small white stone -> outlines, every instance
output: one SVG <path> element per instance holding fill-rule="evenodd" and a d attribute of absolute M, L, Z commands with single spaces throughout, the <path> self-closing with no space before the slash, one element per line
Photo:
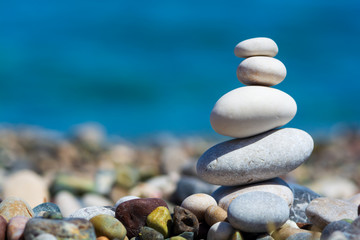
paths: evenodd
<path fill-rule="evenodd" d="M 242 41 L 235 46 L 234 52 L 236 56 L 241 58 L 245 58 L 253 56 L 266 56 L 273 57 L 277 55 L 278 51 L 278 47 L 277 45 L 272 39 L 264 37 L 256 37 L 258 38 L 253 38 Z"/>
<path fill-rule="evenodd" d="M 207 240 L 226 240 L 230 239 L 230 238 L 235 231 L 235 229 L 227 222 L 218 222 L 214 224 L 213 224 L 209 230 L 207 236 Z"/>
<path fill-rule="evenodd" d="M 240 63 L 237 69 L 237 77 L 240 82 L 246 85 L 256 85 L 273 86 L 278 84 L 284 80 L 287 73 L 285 65 L 277 59 L 268 57 L 255 56 L 257 57 L 253 57 L 247 58 Z"/>
<path fill-rule="evenodd" d="M 277 89 L 261 86 L 246 86 L 232 90 L 221 97 L 216 103 L 210 115 L 210 122 L 213 129 L 219 134 L 236 138 L 243 138 L 252 136 L 284 125 L 293 119 L 297 110 L 297 105 L 293 98 L 284 92 Z"/>
<path fill-rule="evenodd" d="M 313 149 L 314 144 L 311 136 L 302 130 L 291 128 L 285 128 L 274 130 L 249 138 L 241 139 L 235 139 L 218 144 L 207 150 L 199 159 L 197 163 L 197 173 L 200 178 L 212 184 L 230 186 L 242 185 L 265 180 L 283 175 L 293 170 L 303 163 L 310 155 Z"/>
<path fill-rule="evenodd" d="M 54 199 L 54 203 L 58 205 L 58 206 L 61 211 L 63 217 L 68 217 L 74 212 L 78 210 L 82 207 L 79 201 L 75 197 L 74 195 L 67 191 L 61 191 L 56 194 Z"/>
<path fill-rule="evenodd" d="M 279 196 L 285 200 L 288 204 L 290 208 L 294 198 L 293 193 L 289 186 L 288 186 L 286 182 L 279 178 L 276 178 L 257 183 L 240 186 L 234 186 L 230 187 L 226 186 L 223 186 L 219 188 L 211 194 L 218 203 L 219 207 L 220 207 L 227 211 L 228 208 L 232 201 L 239 196 L 248 192 L 256 191 L 260 191 L 269 192 Z"/>
<path fill-rule="evenodd" d="M 207 194 L 202 193 L 198 193 L 189 196 L 182 201 L 181 207 L 182 207 L 191 211 L 198 219 L 200 221 L 204 220 L 206 210 L 209 206 L 213 206 L 213 205 L 217 206 L 217 203 L 215 199 L 211 196 Z"/>

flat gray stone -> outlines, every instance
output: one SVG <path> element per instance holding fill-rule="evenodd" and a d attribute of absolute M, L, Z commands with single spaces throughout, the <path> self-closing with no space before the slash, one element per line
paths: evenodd
<path fill-rule="evenodd" d="M 231 225 L 235 228 L 247 232 L 265 232 L 268 230 L 267 228 L 270 223 L 275 227 L 279 227 L 287 221 L 289 217 L 289 208 L 287 202 L 282 198 L 274 194 L 267 192 L 257 191 L 246 193 L 241 195 L 232 201 L 228 209 L 228 220 Z"/>
<path fill-rule="evenodd" d="M 223 142 L 212 147 L 205 152 L 200 158 L 197 163 L 197 172 L 199 177 L 205 181 L 213 184 L 230 186 L 247 184 L 261 181 L 277 177 L 286 174 L 301 165 L 310 155 L 313 149 L 313 140 L 309 134 L 302 130 L 291 128 L 284 128 L 268 131 L 268 132 L 244 139 L 235 139 Z"/>
<path fill-rule="evenodd" d="M 249 192 L 256 191 L 260 191 L 269 192 L 277 195 L 284 199 L 288 204 L 289 207 L 292 206 L 293 200 L 293 193 L 288 184 L 283 180 L 279 178 L 276 178 L 264 181 L 247 185 L 237 186 L 225 186 L 219 187 L 216 191 L 211 194 L 217 202 L 219 206 L 225 210 L 227 210 L 230 204 L 234 199 L 243 194 Z"/>
<path fill-rule="evenodd" d="M 324 229 L 328 224 L 332 222 L 337 221 L 344 219 L 349 219 L 353 220 L 357 218 L 358 214 L 357 213 L 358 206 L 350 202 L 338 199 L 335 199 L 323 197 L 312 200 L 306 209 L 306 214 L 310 222 L 321 229 Z"/>

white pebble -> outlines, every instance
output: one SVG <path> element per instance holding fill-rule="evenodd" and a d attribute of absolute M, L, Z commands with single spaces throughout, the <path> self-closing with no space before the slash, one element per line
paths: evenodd
<path fill-rule="evenodd" d="M 236 56 L 241 58 L 245 58 L 253 56 L 268 56 L 273 57 L 277 55 L 278 51 L 278 47 L 277 45 L 272 39 L 264 37 L 256 37 L 258 38 L 253 38 L 245 40 L 237 44 L 234 50 L 234 52 Z"/>
<path fill-rule="evenodd" d="M 182 201 L 181 207 L 182 207 L 191 211 L 198 219 L 200 221 L 204 220 L 205 216 L 206 209 L 210 206 L 214 206 L 213 205 L 217 206 L 217 203 L 215 199 L 211 196 L 207 194 L 202 193 L 198 193 L 189 196 Z"/>

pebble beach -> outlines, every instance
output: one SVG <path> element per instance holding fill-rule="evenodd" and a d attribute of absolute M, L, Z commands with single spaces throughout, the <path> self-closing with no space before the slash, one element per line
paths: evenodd
<path fill-rule="evenodd" d="M 219 239 L 304 240 L 308 239 L 331 240 L 360 239 L 360 165 L 360 129 L 346 125 L 325 136 L 312 136 L 304 130 L 284 126 L 293 119 L 297 111 L 296 100 L 286 93 L 273 87 L 284 80 L 287 74 L 285 65 L 276 58 L 278 47 L 272 39 L 262 37 L 245 40 L 236 45 L 234 52 L 241 61 L 236 73 L 240 87 L 229 91 L 216 102 L 210 116 L 211 127 L 219 134 L 219 138 L 209 138 L 202 136 L 179 137 L 163 134 L 133 141 L 124 139 L 119 136 L 108 136 L 100 124 L 86 124 L 75 127 L 71 132 L 65 134 L 30 126 L 5 126 L 0 129 L 0 239 L 99 239 L 142 239 Z"/>

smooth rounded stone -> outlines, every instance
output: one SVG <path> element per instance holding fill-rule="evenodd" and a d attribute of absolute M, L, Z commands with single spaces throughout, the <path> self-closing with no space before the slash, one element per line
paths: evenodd
<path fill-rule="evenodd" d="M 32 239 L 36 240 L 57 240 L 57 238 L 53 235 L 48 233 L 44 233 L 39 235 L 36 237 Z"/>
<path fill-rule="evenodd" d="M 272 179 L 256 183 L 246 185 L 242 186 L 225 186 L 219 187 L 216 191 L 211 194 L 217 202 L 220 207 L 227 211 L 230 204 L 234 199 L 242 194 L 249 192 L 258 191 L 269 192 L 277 195 L 282 198 L 287 202 L 289 207 L 292 205 L 294 196 L 292 190 L 286 182 L 280 178 L 274 178 Z"/>
<path fill-rule="evenodd" d="M 6 234 L 7 225 L 7 221 L 4 217 L 0 215 L 0 240 L 5 240 Z"/>
<path fill-rule="evenodd" d="M 95 175 L 95 192 L 100 193 L 98 194 L 106 195 L 110 194 L 112 187 L 115 182 L 116 178 L 116 174 L 114 170 L 101 169 L 97 171 Z"/>
<path fill-rule="evenodd" d="M 50 213 L 52 212 L 61 214 L 60 208 L 55 204 L 51 202 L 47 202 L 40 204 L 33 208 L 35 218 L 36 217 L 41 217 L 46 213 Z"/>
<path fill-rule="evenodd" d="M 69 216 L 71 218 L 82 218 L 88 220 L 89 220 L 95 216 L 102 214 L 105 214 L 113 217 L 115 216 L 115 212 L 111 209 L 106 207 L 92 206 L 90 207 L 88 207 L 82 208 L 76 211 Z"/>
<path fill-rule="evenodd" d="M 226 211 L 222 208 L 216 205 L 212 205 L 207 208 L 205 212 L 205 222 L 210 226 L 211 226 L 218 222 L 223 222 L 227 220 L 227 211 Z"/>
<path fill-rule="evenodd" d="M 216 103 L 212 110 L 210 117 L 210 122 L 213 129 L 219 134 L 236 138 L 243 138 L 253 136 L 284 125 L 293 119 L 297 110 L 297 106 L 295 100 L 288 94 L 277 89 L 261 86 L 246 86 L 232 90 L 221 97 Z"/>
<path fill-rule="evenodd" d="M 54 203 L 57 204 L 61 211 L 61 212 L 64 217 L 68 217 L 74 212 L 78 210 L 82 207 L 78 199 L 68 191 L 61 191 L 57 193 L 54 198 Z"/>
<path fill-rule="evenodd" d="M 139 235 L 140 240 L 164 240 L 164 238 L 162 234 L 154 229 L 149 227 L 143 226 L 145 227 L 141 227 Z"/>
<path fill-rule="evenodd" d="M 242 58 L 246 58 L 254 56 L 266 56 L 273 57 L 277 55 L 278 51 L 278 47 L 276 43 L 271 39 L 266 37 L 255 37 L 257 38 L 252 38 L 244 40 L 237 44 L 234 50 L 234 54 L 238 57 Z"/>
<path fill-rule="evenodd" d="M 288 238 L 285 239 L 287 240 L 320 240 L 320 238 L 316 237 L 311 233 L 307 232 L 302 232 L 304 233 L 297 233 L 288 237 Z"/>
<path fill-rule="evenodd" d="M 196 177 L 183 177 L 178 181 L 176 189 L 172 197 L 172 201 L 175 203 L 180 205 L 184 199 L 191 195 L 198 193 L 203 193 L 208 194 L 210 195 L 218 186 L 211 184 L 208 183 Z"/>
<path fill-rule="evenodd" d="M 338 199 L 326 198 L 327 197 L 323 197 L 312 200 L 306 209 L 306 214 L 310 222 L 314 225 L 322 229 L 327 225 L 332 222 L 344 219 L 353 219 L 357 218 L 358 214 L 357 215 L 358 206 L 350 202 Z"/>
<path fill-rule="evenodd" d="M 294 221 L 295 222 L 306 223 L 310 223 L 309 219 L 308 218 L 305 213 L 305 210 L 309 203 L 313 200 L 317 198 L 322 197 L 321 196 L 310 189 L 304 186 L 299 185 L 294 183 L 289 183 L 289 185 L 293 192 L 294 198 L 293 204 L 292 205 L 290 209 L 290 219 Z"/>
<path fill-rule="evenodd" d="M 360 205 L 360 193 L 354 195 L 348 199 L 346 200 L 353 203 L 357 205 Z"/>
<path fill-rule="evenodd" d="M 310 155 L 313 149 L 313 141 L 310 135 L 301 130 L 292 128 L 283 128 L 269 131 L 265 133 L 249 138 L 243 139 L 235 139 L 218 144 L 207 150 L 199 159 L 197 165 L 197 171 L 200 178 L 210 183 L 229 186 L 242 185 L 265 180 L 284 175 L 293 170 L 303 163 Z"/>
<path fill-rule="evenodd" d="M 182 234 L 184 232 L 193 232 L 196 237 L 199 231 L 199 222 L 195 215 L 190 211 L 186 209 L 179 206 L 174 207 L 173 222 L 173 234 L 176 235 Z"/>
<path fill-rule="evenodd" d="M 135 196 L 125 196 L 121 198 L 115 203 L 114 207 L 117 208 L 121 203 L 131 200 L 135 199 L 139 199 L 139 197 Z"/>
<path fill-rule="evenodd" d="M 287 202 L 282 198 L 274 194 L 266 192 L 256 191 L 243 194 L 238 197 L 232 201 L 228 209 L 228 220 L 231 225 L 235 228 L 247 232 L 267 232 L 269 223 L 270 223 L 276 228 L 281 226 L 288 220 L 289 216 L 289 208 Z"/>
<path fill-rule="evenodd" d="M 85 207 L 94 206 L 112 206 L 113 204 L 113 202 L 102 196 L 97 194 L 91 193 L 87 193 L 89 194 L 85 194 L 81 199 L 82 202 Z"/>
<path fill-rule="evenodd" d="M 285 79 L 287 73 L 285 65 L 277 59 L 271 57 L 255 56 L 247 58 L 240 63 L 238 67 L 236 72 L 238 80 L 242 83 L 246 85 L 251 85 L 272 86 L 277 85 Z"/>
<path fill-rule="evenodd" d="M 54 235 L 58 239 L 68 240 L 75 239 L 81 240 L 96 239 L 95 231 L 92 224 L 88 220 L 82 219 L 73 218 L 60 220 L 58 219 L 31 218 L 28 222 L 25 227 L 24 234 L 25 240 L 34 240 L 40 235 L 47 233 Z"/>
<path fill-rule="evenodd" d="M 227 222 L 218 222 L 213 225 L 210 228 L 207 235 L 207 240 L 227 240 L 232 236 L 235 231 L 235 229 Z"/>
<path fill-rule="evenodd" d="M 110 240 L 110 239 L 104 236 L 99 236 L 101 237 L 97 237 L 96 240 Z"/>
<path fill-rule="evenodd" d="M 1 202 L 0 207 L 0 215 L 2 216 L 8 221 L 12 218 L 16 216 L 24 216 L 30 218 L 34 217 L 34 213 L 32 209 L 27 202 L 26 203 L 23 199 L 16 197 L 8 197 Z"/>
<path fill-rule="evenodd" d="M 21 170 L 9 176 L 5 181 L 3 187 L 3 195 L 5 199 L 9 197 L 14 196 L 24 199 L 32 208 L 44 202 L 49 200 L 49 194 L 47 185 L 44 179 L 40 176 L 34 172 L 29 170 Z"/>
<path fill-rule="evenodd" d="M 115 215 L 118 220 L 121 221 L 126 228 L 127 232 L 127 236 L 130 238 L 135 237 L 139 234 L 141 227 L 145 226 L 147 217 L 150 213 L 158 207 L 161 206 L 167 207 L 166 203 L 163 199 L 153 198 L 141 198 L 139 199 L 135 199 L 123 202 L 116 209 Z"/>
<path fill-rule="evenodd" d="M 93 224 L 95 231 L 97 237 L 104 236 L 105 236 L 110 239 L 119 239 L 123 240 L 126 235 L 126 229 L 120 221 L 114 217 L 106 214 L 100 214 L 90 219 L 90 222 Z"/>
<path fill-rule="evenodd" d="M 338 220 L 340 221 L 335 221 L 330 223 L 323 229 L 322 234 L 320 239 L 322 240 L 326 240 L 330 238 L 330 237 L 335 231 L 339 231 L 343 232 L 346 229 L 351 225 L 349 222 L 342 220 Z"/>
<path fill-rule="evenodd" d="M 210 206 L 217 206 L 217 203 L 215 199 L 211 196 L 207 194 L 199 193 L 197 193 L 189 196 L 182 201 L 181 207 L 182 207 L 189 210 L 193 213 L 194 213 L 197 218 L 200 222 L 205 219 L 205 215 L 206 209 Z"/>
<path fill-rule="evenodd" d="M 186 238 L 179 236 L 173 236 L 175 237 L 168 238 L 166 239 L 173 240 L 186 240 Z"/>
<path fill-rule="evenodd" d="M 162 206 L 158 207 L 147 216 L 146 225 L 156 230 L 161 233 L 164 237 L 164 238 L 168 237 L 172 227 L 172 220 L 170 212 L 168 208 Z"/>
<path fill-rule="evenodd" d="M 29 219 L 28 217 L 21 216 L 18 216 L 11 218 L 7 226 L 7 239 L 10 240 L 18 240 L 22 237 L 25 227 L 25 226 Z"/>
<path fill-rule="evenodd" d="M 351 224 L 349 227 L 344 230 L 344 232 L 343 232 L 346 237 L 351 240 L 356 240 L 360 239 L 360 217 L 357 217 Z"/>

